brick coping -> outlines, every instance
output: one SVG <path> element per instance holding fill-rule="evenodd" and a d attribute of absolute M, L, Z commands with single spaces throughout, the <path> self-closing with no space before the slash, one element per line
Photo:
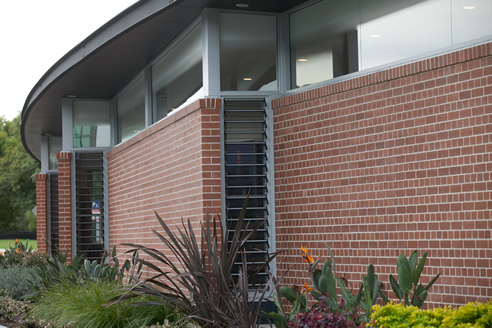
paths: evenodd
<path fill-rule="evenodd" d="M 272 100 L 272 108 L 276 109 L 344 92 L 398 79 L 404 77 L 434 70 L 481 58 L 492 56 L 492 42 L 459 50 L 410 63 L 357 77 L 344 81 L 339 82 L 286 96 Z"/>
<path fill-rule="evenodd" d="M 201 109 L 209 108 L 216 109 L 220 109 L 222 106 L 222 99 L 207 98 L 205 99 L 200 99 L 157 122 L 147 128 L 140 133 L 134 136 L 128 140 L 114 147 L 114 148 L 107 152 L 107 159 L 119 153 L 156 133 L 191 114 Z"/>

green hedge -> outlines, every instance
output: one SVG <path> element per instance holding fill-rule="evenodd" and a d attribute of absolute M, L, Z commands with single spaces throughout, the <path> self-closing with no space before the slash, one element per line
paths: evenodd
<path fill-rule="evenodd" d="M 470 303 L 457 309 L 451 309 L 450 307 L 421 310 L 417 307 L 411 306 L 406 307 L 401 304 L 392 302 L 382 307 L 379 305 L 374 305 L 371 317 L 371 322 L 367 325 L 368 327 L 389 328 L 421 328 L 425 327 L 430 328 L 488 328 L 492 327 L 492 300 L 485 304 L 479 303 Z"/>

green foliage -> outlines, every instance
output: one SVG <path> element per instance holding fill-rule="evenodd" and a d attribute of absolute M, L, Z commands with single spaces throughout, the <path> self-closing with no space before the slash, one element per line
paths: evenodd
<path fill-rule="evenodd" d="M 125 244 L 145 253 L 155 261 L 154 263 L 143 259 L 138 259 L 140 263 L 156 272 L 156 275 L 136 285 L 123 298 L 113 299 L 114 303 L 138 295 L 151 295 L 168 302 L 178 310 L 202 326 L 213 327 L 256 327 L 261 312 L 259 307 L 269 288 L 264 288 L 275 280 L 271 275 L 267 284 L 262 284 L 253 290 L 248 286 L 248 282 L 264 269 L 266 264 L 252 271 L 248 268 L 245 254 L 241 251 L 250 237 L 256 232 L 257 228 L 249 228 L 248 224 L 243 225 L 247 202 L 247 198 L 238 219 L 237 225 L 243 229 L 235 229 L 232 239 L 228 243 L 228 235 L 224 226 L 216 219 L 211 219 L 207 212 L 205 223 L 201 225 L 201 237 L 198 242 L 191 222 L 183 223 L 182 228 L 175 233 L 167 225 L 156 213 L 157 218 L 165 233 L 164 235 L 153 231 L 171 253 L 172 257 L 156 249 L 149 248 L 141 245 Z M 238 280 L 234 279 L 232 274 L 234 266 L 240 261 Z M 273 254 L 267 261 L 267 264 L 277 255 Z M 176 258 L 180 265 L 176 265 Z"/>
<path fill-rule="evenodd" d="M 345 284 L 336 274 L 336 265 L 333 254 L 329 246 L 327 246 L 331 259 L 326 259 L 321 270 L 317 268 L 320 259 L 314 261 L 307 251 L 307 249 L 302 248 L 304 253 L 303 258 L 310 264 L 309 272 L 313 288 L 311 295 L 317 302 L 314 307 L 318 306 L 319 302 L 323 301 L 328 306 L 328 310 L 332 313 L 355 313 L 355 322 L 358 326 L 361 322 L 366 322 L 371 312 L 372 306 L 380 295 L 386 303 L 388 300 L 381 290 L 381 283 L 374 272 L 374 268 L 372 264 L 369 265 L 367 275 L 362 276 L 363 281 L 355 297 L 352 290 L 347 290 Z M 281 328 L 286 327 L 288 322 L 292 320 L 298 313 L 312 312 L 313 308 L 308 309 L 307 302 L 307 283 L 303 290 L 283 286 L 275 296 L 275 302 L 277 305 L 278 313 L 268 313 L 275 320 L 276 328 Z M 293 304 L 292 312 L 288 313 L 284 312 L 281 299 L 280 294 Z M 337 293 L 337 286 L 341 291 L 341 297 Z"/>
<path fill-rule="evenodd" d="M 164 304 L 157 299 L 146 296 L 135 298 L 134 301 L 152 303 L 152 305 L 144 306 L 129 305 L 130 301 L 126 300 L 110 306 L 103 306 L 107 300 L 120 294 L 120 286 L 114 282 L 91 281 L 84 284 L 76 285 L 65 283 L 53 286 L 43 291 L 43 297 L 36 302 L 31 312 L 34 318 L 44 320 L 56 325 L 71 325 L 76 327 L 94 328 L 98 327 L 110 328 L 139 327 L 163 322 L 167 319 L 172 323 L 182 318 L 168 306 Z"/>
<path fill-rule="evenodd" d="M 418 261 L 418 253 L 416 249 L 407 260 L 404 254 L 400 255 L 397 260 L 398 280 L 396 280 L 390 273 L 390 284 L 397 298 L 401 301 L 403 297 L 406 306 L 412 305 L 421 308 L 423 305 L 428 295 L 428 291 L 437 280 L 441 273 L 435 276 L 425 287 L 419 282 L 427 257 L 427 252 L 424 253 L 420 261 Z M 410 295 L 412 296 L 410 302 Z"/>
<path fill-rule="evenodd" d="M 28 247 L 28 241 L 26 241 L 26 245 L 16 240 L 13 246 L 9 244 L 6 250 L 0 257 L 0 268 L 2 267 L 19 266 L 36 267 L 47 262 L 48 255 L 44 253 L 40 253 L 32 249 L 32 247 Z"/>
<path fill-rule="evenodd" d="M 480 328 L 487 328 L 492 327 L 492 301 L 488 301 L 486 304 L 478 303 L 468 303 L 467 305 L 463 306 L 456 310 L 452 310 L 451 314 L 444 319 L 440 328 L 463 328 L 467 327 Z"/>
<path fill-rule="evenodd" d="M 0 289 L 4 290 L 5 295 L 17 300 L 21 300 L 35 292 L 35 290 L 29 282 L 32 274 L 35 269 L 34 268 L 17 266 L 10 266 L 12 267 L 0 268 Z"/>
<path fill-rule="evenodd" d="M 0 116 L 0 231 L 9 232 L 18 231 L 19 226 L 17 221 L 27 221 L 26 219 L 18 220 L 19 217 L 25 216 L 26 211 L 32 209 L 35 205 L 35 175 L 39 170 L 38 164 L 24 149 L 21 141 L 20 128 L 21 119 L 20 114 L 16 117 L 11 122 Z"/>
<path fill-rule="evenodd" d="M 437 308 L 429 310 L 421 310 L 415 306 L 404 306 L 403 304 L 391 302 L 382 307 L 376 304 L 373 308 L 373 312 L 371 316 L 371 322 L 368 327 L 385 327 L 402 328 L 413 327 L 424 328 L 422 327 L 436 328 L 440 327 L 444 318 L 450 314 L 451 310 L 449 307 L 443 308 Z"/>
<path fill-rule="evenodd" d="M 140 279 L 142 266 L 138 261 L 138 252 L 134 252 L 132 261 L 126 260 L 121 269 L 116 254 L 116 247 L 114 246 L 111 254 L 101 263 L 94 261 L 85 260 L 81 267 L 80 265 L 83 255 L 79 256 L 75 255 L 70 264 L 67 264 L 68 248 L 64 254 L 58 249 L 54 254 L 49 257 L 46 264 L 41 264 L 37 267 L 33 276 L 35 280 L 33 283 L 37 291 L 57 285 L 65 284 L 74 285 L 82 284 L 88 281 L 99 281 L 116 282 L 121 284 L 125 278 L 127 285 Z M 107 260 L 112 259 L 112 265 L 104 263 Z"/>
<path fill-rule="evenodd" d="M 422 310 L 415 306 L 405 306 L 400 303 L 390 303 L 382 307 L 375 305 L 371 317 L 371 322 L 367 327 L 380 327 L 405 328 L 409 327 L 416 328 L 421 328 L 425 327 L 434 328 L 466 328 L 470 327 L 477 328 L 485 328 L 492 327 L 492 300 L 485 304 L 479 303 L 470 303 L 457 309 L 451 309 L 450 307 Z"/>
<path fill-rule="evenodd" d="M 36 215 L 30 210 L 26 210 L 25 212 L 25 216 L 28 223 L 27 231 L 31 232 L 35 232 L 37 228 L 36 223 Z"/>

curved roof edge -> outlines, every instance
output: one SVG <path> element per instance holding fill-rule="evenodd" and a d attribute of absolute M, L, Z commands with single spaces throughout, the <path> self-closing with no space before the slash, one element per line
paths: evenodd
<path fill-rule="evenodd" d="M 66 54 L 59 60 L 43 75 L 30 92 L 24 104 L 21 115 L 21 136 L 24 147 L 34 159 L 40 161 L 40 154 L 34 154 L 26 141 L 25 134 L 25 124 L 31 110 L 36 101 L 42 96 L 44 92 L 60 78 L 91 54 L 98 50 L 106 44 L 131 29 L 165 9 L 176 5 L 184 0 L 140 0 L 124 10 L 95 31 Z"/>

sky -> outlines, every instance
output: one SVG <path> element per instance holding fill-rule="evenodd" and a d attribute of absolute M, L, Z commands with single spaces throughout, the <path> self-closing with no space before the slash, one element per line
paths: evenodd
<path fill-rule="evenodd" d="M 55 63 L 64 55 L 105 23 L 138 0 L 0 0 L 0 115 L 9 120 L 13 119 L 22 110 L 25 100 L 34 86 L 47 71 Z"/>

